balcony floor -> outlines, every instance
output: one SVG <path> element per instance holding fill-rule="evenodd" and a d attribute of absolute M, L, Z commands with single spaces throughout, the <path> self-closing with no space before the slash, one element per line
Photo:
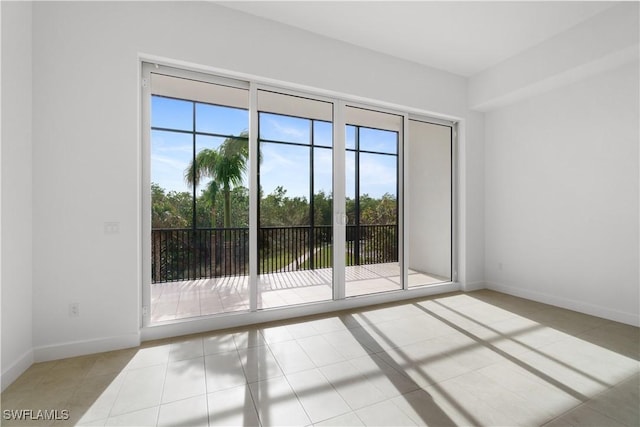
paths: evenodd
<path fill-rule="evenodd" d="M 233 276 L 226 277 L 154 284 L 151 285 L 151 324 L 193 317 L 248 310 L 249 304 L 248 276 Z M 300 271 L 271 273 L 259 276 L 258 308 L 262 309 L 329 300 L 332 300 L 332 268 Z M 345 272 L 347 297 L 370 294 L 400 289 L 400 271 L 398 262 L 347 267 Z M 436 276 L 409 270 L 409 287 L 443 282 L 447 280 Z"/>

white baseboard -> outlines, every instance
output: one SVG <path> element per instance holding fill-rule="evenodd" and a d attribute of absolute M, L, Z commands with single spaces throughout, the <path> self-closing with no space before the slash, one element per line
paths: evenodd
<path fill-rule="evenodd" d="M 471 282 L 463 284 L 461 289 L 465 292 L 469 292 L 478 290 L 485 289 L 487 288 L 487 284 L 485 282 L 481 281 L 474 281 L 476 282 Z"/>
<path fill-rule="evenodd" d="M 634 326 L 640 326 L 640 315 L 621 311 L 578 300 L 570 299 L 540 292 L 522 289 L 500 284 L 487 282 L 486 288 L 507 294 L 528 299 L 539 302 L 599 317 Z"/>
<path fill-rule="evenodd" d="M 34 362 L 34 354 L 32 350 L 28 350 L 17 360 L 10 365 L 7 369 L 3 371 L 1 375 L 0 382 L 1 391 L 3 391 L 30 367 Z"/>
<path fill-rule="evenodd" d="M 140 346 L 140 336 L 139 332 L 112 337 L 78 341 L 42 346 L 34 348 L 33 352 L 34 362 L 40 362 L 54 360 L 91 354 Z"/>

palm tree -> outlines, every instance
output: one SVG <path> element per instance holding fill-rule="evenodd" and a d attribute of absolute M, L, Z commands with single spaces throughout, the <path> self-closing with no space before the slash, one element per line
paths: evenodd
<path fill-rule="evenodd" d="M 239 136 L 226 138 L 218 149 L 204 149 L 196 155 L 195 168 L 193 162 L 189 165 L 184 174 L 185 180 L 189 185 L 198 184 L 205 178 L 211 179 L 204 192 L 204 196 L 211 203 L 213 215 L 215 212 L 215 198 L 220 190 L 223 195 L 223 224 L 225 228 L 231 228 L 231 190 L 242 183 L 243 175 L 246 171 L 248 158 L 248 132 L 244 131 Z M 215 214 L 213 220 L 215 221 Z"/>

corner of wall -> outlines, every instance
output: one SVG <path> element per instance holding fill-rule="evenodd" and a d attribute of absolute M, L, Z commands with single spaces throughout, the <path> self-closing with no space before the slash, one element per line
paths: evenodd
<path fill-rule="evenodd" d="M 484 230 L 485 226 L 484 187 L 484 113 L 468 110 L 466 119 L 460 122 L 458 133 L 459 152 L 458 157 L 458 222 L 459 280 L 464 290 L 482 288 L 485 278 L 484 270 L 485 266 L 484 256 L 485 244 Z"/>
<path fill-rule="evenodd" d="M 12 383 L 34 363 L 34 355 L 33 350 L 29 350 L 20 357 L 12 363 L 12 364 L 2 371 L 0 379 L 0 391 L 3 391 Z"/>
<path fill-rule="evenodd" d="M 460 289 L 464 292 L 471 292 L 488 288 L 487 283 L 483 281 L 477 281 L 473 282 L 469 282 L 462 285 L 462 289 Z"/>
<path fill-rule="evenodd" d="M 640 316 L 635 313 L 631 313 L 593 304 L 577 299 L 569 299 L 543 292 L 520 288 L 488 281 L 485 288 L 506 294 L 558 307 L 626 324 L 638 327 L 640 327 Z"/>
<path fill-rule="evenodd" d="M 1 386 L 3 390 L 20 376 L 33 362 L 33 303 L 32 188 L 32 69 L 32 2 L 0 2 L 0 57 L 2 72 L 0 76 L 1 91 L 0 96 L 0 139 L 2 143 L 0 147 L 0 230 L 3 236 L 0 240 L 1 322 Z"/>

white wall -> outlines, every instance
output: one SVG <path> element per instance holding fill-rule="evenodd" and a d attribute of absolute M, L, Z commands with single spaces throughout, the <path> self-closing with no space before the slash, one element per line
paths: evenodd
<path fill-rule="evenodd" d="M 460 117 L 466 117 L 466 82 L 463 78 L 337 42 L 208 3 L 184 2 L 112 2 L 40 2 L 33 5 L 34 127 L 34 344 L 38 360 L 134 343 L 138 338 L 140 297 L 139 124 L 138 91 L 138 55 L 142 53 L 309 86 Z M 120 234 L 104 235 L 103 223 L 119 221 Z M 468 192 L 481 192 L 482 181 L 475 168 Z M 80 302 L 80 318 L 68 318 L 68 303 Z M 482 133 L 471 127 L 469 140 L 481 147 Z M 483 266 L 476 262 L 470 274 L 478 278 Z M 465 210 L 483 212 L 476 199 Z"/>
<path fill-rule="evenodd" d="M 1 2 L 1 62 L 2 66 L 1 89 L 1 180 L 1 226 L 2 233 L 1 246 L 1 294 L 1 333 L 2 341 L 1 352 L 2 390 L 33 362 L 32 343 L 32 193 L 31 189 L 32 175 L 32 138 L 31 129 L 32 121 L 31 18 L 31 4 L 24 2 Z"/>
<path fill-rule="evenodd" d="M 485 155 L 484 114 L 470 111 L 458 134 L 465 134 L 465 139 L 459 147 L 457 171 L 458 181 L 456 185 L 459 191 L 458 210 L 463 219 L 458 224 L 458 249 L 459 279 L 466 291 L 484 287 L 485 271 L 485 197 L 484 183 L 485 163 L 484 159 Z"/>
<path fill-rule="evenodd" d="M 491 288 L 632 324 L 639 324 L 639 139 L 639 78 L 638 61 L 616 68 L 573 84 L 485 114 L 485 193 L 486 280 Z"/>

